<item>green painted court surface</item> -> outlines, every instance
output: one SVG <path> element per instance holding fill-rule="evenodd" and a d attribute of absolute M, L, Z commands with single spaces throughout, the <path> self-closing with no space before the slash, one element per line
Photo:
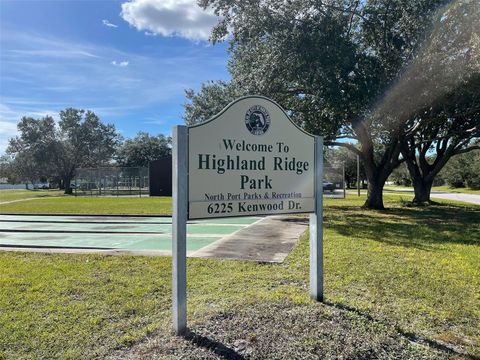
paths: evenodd
<path fill-rule="evenodd" d="M 171 251 L 172 226 L 170 217 L 141 217 L 87 216 L 52 216 L 0 215 L 0 246 L 7 246 L 67 248 L 84 248 L 142 250 L 158 250 Z M 239 218 L 197 220 L 189 222 L 187 226 L 187 251 L 196 251 L 261 219 L 260 217 Z"/>

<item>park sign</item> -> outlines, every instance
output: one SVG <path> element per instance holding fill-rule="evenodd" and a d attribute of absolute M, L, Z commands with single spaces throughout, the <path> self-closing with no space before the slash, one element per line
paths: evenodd
<path fill-rule="evenodd" d="M 232 103 L 218 115 L 209 121 L 188 128 L 188 219 L 288 213 L 306 213 L 315 211 L 314 190 L 315 138 L 297 127 L 277 104 L 263 97 L 253 96 L 243 98 Z"/>
<path fill-rule="evenodd" d="M 186 283 L 186 248 L 187 220 L 224 217 L 300 213 L 310 213 L 309 225 L 310 241 L 310 294 L 313 299 L 323 302 L 323 232 L 322 227 L 323 205 L 322 201 L 323 185 L 323 138 L 306 133 L 294 124 L 278 104 L 262 96 L 247 96 L 233 102 L 211 120 L 190 127 L 178 125 L 173 128 L 172 169 L 172 194 L 173 200 L 172 223 L 172 278 L 173 326 L 177 334 L 183 335 L 187 332 L 186 309 L 187 300 Z"/>

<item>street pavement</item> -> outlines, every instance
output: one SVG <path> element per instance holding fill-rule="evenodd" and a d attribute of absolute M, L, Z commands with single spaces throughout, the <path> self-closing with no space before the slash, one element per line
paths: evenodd
<path fill-rule="evenodd" d="M 440 191 L 431 191 L 431 198 L 436 198 L 440 199 L 451 200 L 469 203 L 480 205 L 480 195 L 473 194 L 459 193 L 448 192 Z M 413 189 L 405 188 L 392 188 L 386 187 L 383 189 L 388 190 L 402 192 L 413 193 Z"/>

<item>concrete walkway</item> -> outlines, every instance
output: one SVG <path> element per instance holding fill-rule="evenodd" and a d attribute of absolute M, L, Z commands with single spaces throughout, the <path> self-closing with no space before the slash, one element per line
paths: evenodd
<path fill-rule="evenodd" d="M 28 198 L 12 200 L 0 202 L 0 205 L 4 204 L 8 204 L 18 202 L 28 201 L 33 200 L 39 199 L 43 199 L 46 197 L 37 197 L 35 198 Z"/>
<path fill-rule="evenodd" d="M 283 262 L 286 257 L 293 248 L 301 236 L 308 227 L 309 222 L 307 218 L 291 216 L 269 216 L 253 224 L 223 238 L 191 254 L 192 257 L 239 260 L 251 260 L 263 262 Z"/>
<path fill-rule="evenodd" d="M 431 198 L 435 198 L 449 200 L 457 201 L 475 204 L 480 205 L 480 195 L 473 194 L 459 193 L 448 192 L 440 191 L 431 191 Z M 407 188 L 392 188 L 386 187 L 383 189 L 387 190 L 400 192 L 413 193 L 413 189 Z"/>

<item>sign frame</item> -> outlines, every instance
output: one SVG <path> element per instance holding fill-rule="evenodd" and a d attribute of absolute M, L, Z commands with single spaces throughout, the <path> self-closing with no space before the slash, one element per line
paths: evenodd
<path fill-rule="evenodd" d="M 187 133 L 189 151 L 187 156 L 189 157 L 188 172 L 188 220 L 228 217 L 234 217 L 281 214 L 306 213 L 313 213 L 315 210 L 315 190 L 313 180 L 314 176 L 315 158 L 314 150 L 315 144 L 315 136 L 305 131 L 292 121 L 280 105 L 268 98 L 262 96 L 250 95 L 238 99 L 232 102 L 210 119 L 199 124 L 188 126 L 188 135 Z M 240 208 L 240 203 L 246 198 L 240 199 L 210 200 L 208 201 L 200 200 L 199 193 L 205 194 L 209 191 L 198 191 L 195 187 L 191 187 L 191 182 L 194 177 L 202 184 L 209 184 L 213 182 L 219 183 L 218 177 L 228 177 L 220 182 L 225 183 L 235 175 L 229 175 L 232 173 L 238 174 L 240 168 L 226 168 L 223 173 L 212 174 L 204 172 L 207 170 L 215 170 L 215 166 L 221 167 L 220 161 L 234 163 L 234 158 L 239 162 L 255 162 L 259 160 L 258 157 L 252 160 L 251 156 L 256 153 L 256 150 L 241 150 L 238 148 L 240 141 L 245 146 L 269 146 L 272 148 L 268 151 L 263 150 L 263 160 L 275 158 L 284 168 L 276 169 L 270 169 L 264 168 L 261 174 L 265 176 L 265 180 L 271 176 L 284 184 L 280 184 L 280 190 L 288 192 L 290 191 L 285 189 L 291 187 L 291 183 L 300 181 L 301 184 L 305 184 L 305 180 L 311 176 L 312 183 L 310 188 L 304 186 L 299 189 L 294 189 L 308 195 L 291 198 L 285 198 L 285 203 L 288 207 L 287 201 L 295 202 L 296 209 L 289 208 L 288 211 L 283 209 L 271 210 L 266 209 L 262 210 L 252 210 L 242 214 Z M 246 137 L 227 139 L 232 135 L 225 135 L 225 125 L 229 126 L 233 126 L 233 130 L 240 131 L 244 131 L 244 125 L 248 125 L 242 121 L 236 121 L 232 124 L 230 120 L 233 115 L 235 118 L 244 116 L 234 112 L 240 110 L 244 111 L 247 109 L 241 107 L 247 100 L 250 104 L 246 116 L 251 112 L 252 108 L 260 108 L 264 110 L 268 123 L 267 129 L 272 127 L 272 130 L 266 130 L 260 134 L 256 134 L 249 130 L 254 136 L 249 139 Z M 233 206 L 232 212 L 236 215 L 222 214 L 224 215 L 209 215 L 205 213 L 199 214 L 201 211 L 201 204 L 212 203 L 221 203 L 225 204 L 230 201 Z M 206 159 L 207 167 L 200 172 L 201 168 L 189 167 L 198 161 L 192 157 L 198 155 L 204 155 Z M 274 198 L 261 197 L 260 199 L 256 198 L 258 202 L 244 201 L 245 206 L 250 206 L 252 203 L 270 205 L 274 204 Z M 290 132 L 290 137 L 296 146 L 288 146 L 278 137 L 284 135 L 281 131 Z M 268 193 L 268 188 L 252 188 L 256 190 L 241 187 L 243 190 L 237 189 L 233 191 L 245 192 L 245 195 L 253 192 L 260 193 L 264 191 Z M 307 156 L 309 163 L 309 169 L 300 169 L 296 168 L 302 163 L 297 157 Z M 274 116 L 280 117 L 282 121 L 278 122 L 275 127 L 270 126 L 270 116 L 269 112 Z M 210 138 L 210 132 L 216 131 L 218 127 L 224 126 L 223 131 L 221 129 L 219 137 L 215 137 L 215 134 Z M 293 163 L 294 169 L 286 168 L 287 157 Z M 252 169 L 246 169 L 242 168 L 243 174 L 252 175 Z M 218 153 L 217 144 L 221 150 L 220 155 L 226 156 L 227 160 L 220 158 Z M 284 150 L 276 149 L 276 144 L 280 148 L 281 143 L 289 150 Z M 214 189 L 210 188 L 210 193 L 221 192 L 222 190 Z M 230 149 L 227 148 L 227 141 L 233 141 L 230 145 Z M 214 140 L 216 142 L 208 141 L 204 141 L 205 138 Z M 258 156 L 262 155 L 262 150 L 259 150 Z M 285 156 L 285 164 L 281 164 Z M 216 120 L 224 120 L 219 122 L 215 124 Z M 259 170 L 254 174 L 256 175 L 261 172 Z M 213 161 L 217 155 L 217 162 Z M 226 196 L 226 189 L 222 191 Z M 292 181 L 292 176 L 297 177 Z M 272 137 L 272 131 L 276 134 Z M 215 144 L 215 150 L 211 145 Z M 208 161 L 211 156 L 212 162 Z M 192 192 L 197 194 L 192 196 Z M 281 206 L 284 207 L 283 200 Z M 229 127 L 228 132 L 232 131 Z M 226 117 L 225 114 L 230 111 Z M 276 192 L 272 191 L 270 195 Z M 301 170 L 300 174 L 297 170 Z M 207 166 L 214 166 L 210 168 Z"/>
<path fill-rule="evenodd" d="M 257 98 L 268 101 L 279 108 L 291 123 L 300 131 L 314 140 L 313 169 L 314 183 L 313 190 L 314 212 L 310 211 L 309 224 L 310 236 L 309 241 L 310 255 L 309 253 L 310 291 L 311 298 L 317 301 L 324 301 L 323 272 L 323 137 L 309 134 L 295 124 L 277 103 L 263 96 L 250 95 L 238 99 L 229 104 L 219 113 L 207 121 L 190 127 L 183 125 L 174 126 L 172 133 L 172 199 L 173 203 L 172 220 L 172 299 L 173 327 L 177 335 L 187 335 L 187 301 L 186 242 L 187 221 L 189 217 L 189 167 L 188 163 L 189 157 L 189 129 L 201 126 L 214 121 L 236 103 L 245 99 Z M 227 217 L 237 217 L 250 216 L 246 215 L 236 215 Z M 257 215 L 271 215 L 272 213 L 267 212 Z M 287 213 L 300 213 L 298 212 L 283 212 Z"/>

